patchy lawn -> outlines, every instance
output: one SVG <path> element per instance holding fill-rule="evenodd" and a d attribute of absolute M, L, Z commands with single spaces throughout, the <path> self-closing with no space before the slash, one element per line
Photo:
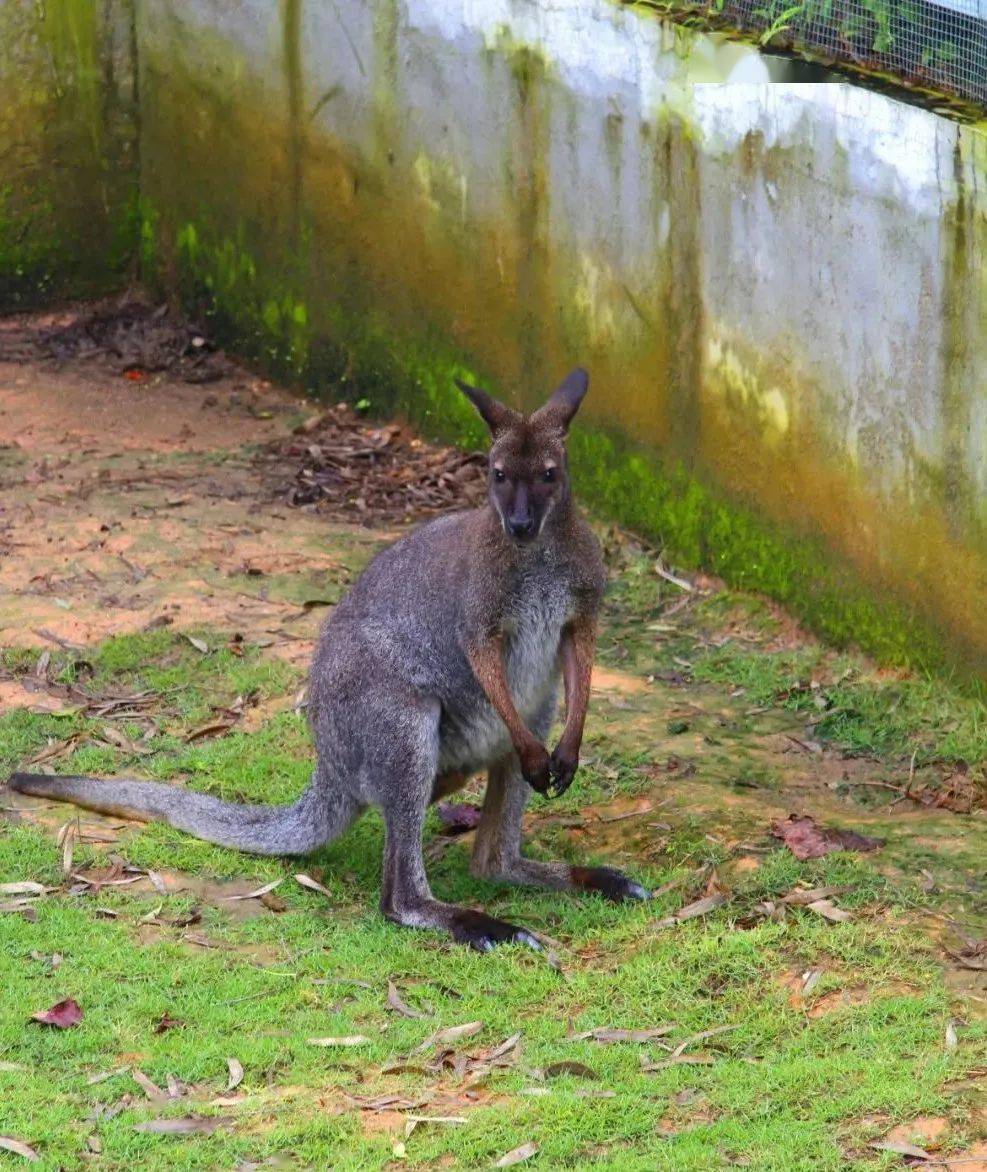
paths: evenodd
<path fill-rule="evenodd" d="M 940 683 L 892 673 L 818 645 L 773 606 L 671 569 L 688 589 L 655 572 L 656 554 L 601 525 L 613 574 L 581 774 L 560 801 L 532 800 L 528 822 L 533 854 L 621 864 L 658 892 L 651 905 L 614 908 L 594 899 L 500 888 L 468 876 L 469 833 L 451 836 L 433 814 L 426 851 L 437 895 L 482 906 L 542 934 L 544 954 L 511 947 L 485 957 L 385 922 L 377 912 L 383 830 L 370 814 L 331 848 L 303 861 L 259 860 L 199 843 L 165 827 L 144 827 L 0 791 L 0 885 L 0 1012 L 0 1135 L 28 1146 L 47 1168 L 215 1168 L 274 1164 L 344 1168 L 490 1166 L 511 1153 L 531 1167 L 815 1169 L 985 1166 L 984 796 L 987 726 L 983 705 Z M 194 389 L 163 377 L 137 386 L 95 371 L 0 364 L 0 648 L 0 776 L 16 766 L 161 778 L 240 800 L 290 800 L 306 783 L 312 762 L 304 714 L 304 664 L 325 611 L 391 531 L 350 525 L 285 505 L 285 490 L 255 446 L 287 435 L 308 411 L 240 371 Z M 883 840 L 881 848 L 798 861 L 770 830 L 792 812 Z M 83 1019 L 67 1030 L 32 1022 L 31 1016 L 71 997 Z M 0 1167 L 27 1157 L 0 1141 Z M 461 800 L 480 799 L 479 779 Z"/>

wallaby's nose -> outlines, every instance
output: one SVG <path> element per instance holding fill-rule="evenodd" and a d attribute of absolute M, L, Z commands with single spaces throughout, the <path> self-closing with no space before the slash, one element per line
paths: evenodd
<path fill-rule="evenodd" d="M 520 518 L 511 518 L 508 523 L 508 528 L 511 536 L 515 538 L 523 538 L 529 536 L 532 532 L 534 528 L 534 519 L 530 515 Z"/>

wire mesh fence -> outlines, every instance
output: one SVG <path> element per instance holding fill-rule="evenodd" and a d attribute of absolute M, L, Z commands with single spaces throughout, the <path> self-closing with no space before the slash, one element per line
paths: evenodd
<path fill-rule="evenodd" d="M 987 0 L 768 0 L 644 0 L 651 6 L 664 9 L 672 15 L 685 10 L 706 15 L 716 24 L 728 23 L 774 48 L 782 48 L 816 59 L 823 59 L 949 95 L 987 107 Z"/>

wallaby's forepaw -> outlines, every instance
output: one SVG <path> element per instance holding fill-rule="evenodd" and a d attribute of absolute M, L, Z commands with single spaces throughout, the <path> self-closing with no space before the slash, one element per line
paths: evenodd
<path fill-rule="evenodd" d="M 519 758 L 522 775 L 527 783 L 539 793 L 546 794 L 552 785 L 551 759 L 546 749 L 539 742 L 534 742 L 519 754 Z"/>
<path fill-rule="evenodd" d="M 614 868 L 604 866 L 591 868 L 574 866 L 571 870 L 571 878 L 574 886 L 579 889 L 597 892 L 610 901 L 618 903 L 633 900 L 646 900 L 651 898 L 651 893 L 641 885 Z"/>
<path fill-rule="evenodd" d="M 575 776 L 579 762 L 578 755 L 569 754 L 559 746 L 553 752 L 550 759 L 551 789 L 548 796 L 557 798 L 563 794 L 570 786 Z"/>
<path fill-rule="evenodd" d="M 520 943 L 536 950 L 541 950 L 541 945 L 531 933 L 511 923 L 494 918 L 483 913 L 466 909 L 457 912 L 450 928 L 453 939 L 478 951 L 488 952 L 499 944 L 510 943 Z"/>

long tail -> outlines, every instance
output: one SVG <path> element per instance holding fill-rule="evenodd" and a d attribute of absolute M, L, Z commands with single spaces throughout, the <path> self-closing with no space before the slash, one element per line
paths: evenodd
<path fill-rule="evenodd" d="M 126 780 L 103 781 L 87 777 L 21 773 L 13 773 L 9 782 L 11 789 L 26 794 L 69 802 L 94 811 L 145 821 L 162 821 L 209 842 L 261 855 L 300 855 L 309 853 L 341 834 L 359 811 L 355 801 L 345 794 L 327 794 L 313 783 L 295 803 L 279 806 L 238 804 L 161 783 Z"/>

